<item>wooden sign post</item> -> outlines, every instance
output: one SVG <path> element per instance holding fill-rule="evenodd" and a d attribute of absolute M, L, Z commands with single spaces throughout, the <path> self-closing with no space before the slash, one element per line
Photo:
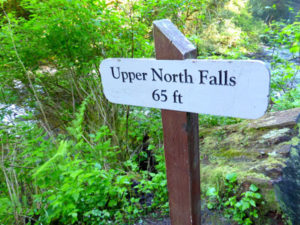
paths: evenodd
<path fill-rule="evenodd" d="M 201 208 L 200 201 L 200 179 L 199 146 L 198 123 L 198 114 L 192 113 L 166 110 L 162 110 L 162 118 L 164 138 L 164 147 L 166 163 L 167 177 L 167 183 L 169 194 L 170 216 L 172 225 L 197 225 L 201 224 L 200 217 L 200 212 Z M 154 21 L 154 34 L 156 59 L 163 60 L 183 60 L 189 58 L 196 58 L 197 54 L 197 50 L 174 25 L 168 20 Z"/>
<path fill-rule="evenodd" d="M 165 152 L 171 221 L 172 225 L 200 225 L 200 177 L 199 154 L 198 113 L 254 119 L 263 115 L 268 107 L 270 75 L 264 62 L 253 60 L 196 60 L 197 50 L 169 20 L 154 21 L 154 34 L 156 59 L 131 59 L 115 58 L 103 60 L 100 66 L 101 75 L 104 93 L 107 99 L 114 103 L 158 108 L 162 109 L 162 119 L 164 135 L 164 148 Z"/>

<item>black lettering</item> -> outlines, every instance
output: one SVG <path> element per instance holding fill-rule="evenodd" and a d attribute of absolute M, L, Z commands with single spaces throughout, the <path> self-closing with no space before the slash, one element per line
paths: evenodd
<path fill-rule="evenodd" d="M 143 75 L 143 80 L 146 80 L 146 78 L 145 78 L 147 74 L 148 73 L 142 73 Z"/>
<path fill-rule="evenodd" d="M 135 78 L 135 74 L 136 73 L 132 72 L 127 73 L 129 74 L 129 80 L 131 84 L 132 82 Z"/>
<path fill-rule="evenodd" d="M 142 80 L 142 74 L 138 72 L 136 74 L 136 79 L 138 80 Z"/>
<path fill-rule="evenodd" d="M 175 90 L 173 94 L 174 103 L 179 103 L 182 104 L 183 102 L 182 101 L 182 97 L 183 97 L 179 92 L 178 90 Z M 178 102 L 177 101 L 178 99 Z"/>
<path fill-rule="evenodd" d="M 117 67 L 118 71 L 119 77 L 121 76 L 120 69 L 120 67 Z"/>
<path fill-rule="evenodd" d="M 119 75 L 118 77 L 116 77 L 114 71 L 114 67 L 110 67 L 111 69 L 113 78 L 118 79 L 120 78 L 120 72 Z M 119 70 L 119 67 L 118 68 Z"/>
<path fill-rule="evenodd" d="M 217 85 L 217 78 L 215 76 L 211 76 L 209 77 L 210 81 L 209 84 L 212 85 Z"/>
<path fill-rule="evenodd" d="M 187 69 L 184 69 L 185 77 L 185 83 L 193 83 L 193 80 L 191 75 L 187 74 Z"/>
<path fill-rule="evenodd" d="M 179 79 L 180 83 L 183 83 L 183 75 L 180 71 L 179 75 Z"/>
<path fill-rule="evenodd" d="M 200 74 L 200 83 L 198 84 L 205 84 L 203 80 L 203 78 L 207 79 L 207 75 L 202 74 L 205 72 L 207 74 L 208 74 L 208 70 L 199 70 Z"/>
<path fill-rule="evenodd" d="M 224 71 L 225 75 L 225 84 L 223 85 L 228 86 L 228 71 L 226 70 Z"/>
<path fill-rule="evenodd" d="M 236 77 L 230 77 L 230 81 L 229 85 L 231 86 L 235 86 L 236 84 Z"/>
<path fill-rule="evenodd" d="M 125 80 L 127 80 L 128 76 L 127 72 L 121 72 L 123 82 L 125 83 Z"/>
<path fill-rule="evenodd" d="M 164 80 L 167 82 L 171 82 L 172 80 L 172 76 L 169 74 L 165 74 L 164 76 Z"/>
<path fill-rule="evenodd" d="M 151 68 L 152 72 L 153 79 L 152 80 L 152 81 L 156 81 L 154 74 L 155 75 L 156 75 L 159 80 L 162 81 L 163 80 L 162 75 L 162 68 L 159 68 L 160 72 L 160 76 L 155 70 L 156 69 Z"/>
<path fill-rule="evenodd" d="M 173 82 L 176 83 L 177 83 L 177 78 L 180 76 L 177 74 L 173 74 Z"/>
<path fill-rule="evenodd" d="M 219 85 L 223 85 L 222 82 L 222 70 L 220 70 L 219 73 Z"/>

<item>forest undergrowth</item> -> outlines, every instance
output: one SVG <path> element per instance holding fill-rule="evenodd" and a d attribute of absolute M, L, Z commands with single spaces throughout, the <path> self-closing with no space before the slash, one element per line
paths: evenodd
<path fill-rule="evenodd" d="M 299 67 L 295 60 L 299 60 L 300 44 L 300 27 L 298 9 L 294 1 L 284 1 L 284 5 L 267 4 L 268 1 L 226 0 L 217 1 L 213 0 L 165 0 L 161 1 L 147 0 L 106 1 L 102 0 L 17 0 L 13 1 L 1 0 L 0 23 L 0 150 L 0 224 L 132 224 L 144 215 L 156 213 L 160 215 L 168 214 L 168 196 L 163 149 L 163 139 L 160 110 L 112 104 L 104 98 L 99 67 L 102 60 L 109 57 L 148 58 L 155 57 L 152 33 L 152 24 L 154 20 L 169 18 L 198 49 L 198 58 L 225 59 L 247 59 L 255 57 L 263 45 L 269 46 L 273 51 L 271 58 L 271 86 L 270 111 L 300 107 L 300 90 L 298 81 Z M 200 126 L 209 127 L 237 123 L 241 119 L 200 115 Z M 8 122 L 4 118 L 15 113 L 8 108 L 11 104 L 27 109 L 27 116 L 20 116 Z M 282 59 L 278 53 L 283 48 L 290 52 L 291 59 Z"/>

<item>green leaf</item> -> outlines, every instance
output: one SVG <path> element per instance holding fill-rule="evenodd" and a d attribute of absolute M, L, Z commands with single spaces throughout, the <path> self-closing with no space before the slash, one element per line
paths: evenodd
<path fill-rule="evenodd" d="M 148 147 L 148 150 L 152 150 L 155 149 L 155 145 L 150 144 Z"/>
<path fill-rule="evenodd" d="M 208 204 L 207 202 L 207 208 L 211 210 L 212 209 L 214 208 L 214 204 L 213 204 L 209 202 Z"/>
<path fill-rule="evenodd" d="M 296 53 L 300 52 L 300 46 L 298 45 L 294 45 L 289 49 L 291 53 Z"/>
<path fill-rule="evenodd" d="M 96 168 L 100 170 L 102 169 L 102 167 L 100 163 L 95 163 L 95 168 Z"/>
<path fill-rule="evenodd" d="M 109 201 L 108 205 L 109 207 L 113 207 L 117 206 L 118 203 L 116 199 L 113 199 Z"/>
<path fill-rule="evenodd" d="M 237 173 L 231 173 L 226 175 L 226 180 L 227 180 L 231 183 L 233 183 L 237 181 Z"/>
<path fill-rule="evenodd" d="M 76 203 L 78 201 L 80 194 L 78 193 L 73 193 L 72 196 Z"/>
<path fill-rule="evenodd" d="M 253 192 L 254 192 L 258 191 L 258 187 L 253 184 L 251 184 L 249 189 Z"/>
<path fill-rule="evenodd" d="M 116 180 L 117 183 L 120 184 L 130 184 L 130 178 L 127 176 L 118 176 Z"/>
<path fill-rule="evenodd" d="M 257 193 L 253 193 L 253 197 L 259 199 L 261 199 L 262 195 L 261 197 L 261 194 Z"/>
<path fill-rule="evenodd" d="M 218 194 L 218 193 L 215 188 L 216 187 L 212 187 L 208 189 L 206 193 L 207 196 L 217 196 Z"/>
<path fill-rule="evenodd" d="M 250 218 L 246 218 L 243 224 L 245 225 L 249 225 L 253 224 L 253 223 Z"/>
<path fill-rule="evenodd" d="M 254 200 L 250 199 L 249 202 L 253 207 L 256 207 L 256 204 Z"/>
<path fill-rule="evenodd" d="M 76 213 L 78 212 L 75 212 L 71 213 L 71 215 L 72 217 L 77 219 L 78 214 Z"/>
<path fill-rule="evenodd" d="M 245 201 L 241 201 L 242 211 L 244 211 L 250 208 L 250 206 L 249 202 Z"/>
<path fill-rule="evenodd" d="M 80 170 L 77 170 L 71 173 L 70 176 L 71 177 L 75 179 L 77 176 L 84 172 L 82 169 L 78 169 Z"/>

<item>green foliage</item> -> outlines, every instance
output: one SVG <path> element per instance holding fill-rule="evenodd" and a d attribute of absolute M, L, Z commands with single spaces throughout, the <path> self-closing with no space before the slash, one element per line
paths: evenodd
<path fill-rule="evenodd" d="M 246 224 L 244 225 L 253 224 L 255 218 L 256 219 L 257 219 L 259 215 L 257 207 L 257 203 L 260 202 L 262 197 L 261 194 L 257 193 L 258 189 L 254 184 L 251 184 L 249 191 L 247 191 L 241 194 L 243 196 L 242 197 L 238 202 L 236 196 L 230 197 L 224 204 L 224 205 L 229 207 L 225 213 L 229 216 L 233 215 L 232 216 L 233 220 L 234 220 L 240 224 Z"/>
<path fill-rule="evenodd" d="M 290 24 L 286 24 L 282 22 L 273 22 L 271 26 L 267 29 L 265 34 L 263 37 L 265 41 L 270 45 L 273 50 L 273 57 L 271 63 L 271 70 L 272 74 L 271 79 L 271 97 L 274 104 L 273 109 L 278 110 L 282 110 L 297 107 L 299 107 L 298 95 L 299 91 L 299 87 L 295 84 L 297 76 L 299 76 L 299 65 L 291 60 L 295 59 L 299 57 L 300 47 L 300 24 L 298 20 Z M 291 55 L 290 59 L 283 58 L 279 53 L 283 50 L 288 51 Z M 296 17 L 299 18 L 299 15 Z"/>
<path fill-rule="evenodd" d="M 300 16 L 299 12 L 296 18 L 297 18 L 297 20 L 290 24 L 282 22 L 274 21 L 265 31 L 264 41 L 274 48 L 278 48 L 282 47 L 288 49 L 292 53 L 296 55 L 299 54 L 300 47 L 299 46 L 300 37 L 299 34 L 299 27 L 300 23 L 299 20 Z"/>
<path fill-rule="evenodd" d="M 37 205 L 43 205 L 43 207 L 37 207 L 38 211 L 35 210 L 33 215 L 39 215 L 39 223 L 48 224 L 54 221 L 58 221 L 63 224 L 73 224 L 78 222 L 82 222 L 90 224 L 103 224 L 130 223 L 142 214 L 157 208 L 163 208 L 162 203 L 167 202 L 166 182 L 166 178 L 163 172 L 153 173 L 144 172 L 139 180 L 139 184 L 133 187 L 133 181 L 137 180 L 134 168 L 138 168 L 136 162 L 130 159 L 122 163 L 117 163 L 120 153 L 116 147 L 111 146 L 111 135 L 107 127 L 101 127 L 97 133 L 91 134 L 89 142 L 84 140 L 81 127 L 84 115 L 84 111 L 87 101 L 84 101 L 74 121 L 72 126 L 67 129 L 69 133 L 73 135 L 73 139 L 66 141 L 62 140 L 56 153 L 46 162 L 35 171 L 34 176 L 39 187 L 47 191 L 35 196 Z M 157 193 L 147 204 L 140 199 L 150 193 Z M 131 169 L 133 173 L 127 172 L 123 167 Z"/>
<path fill-rule="evenodd" d="M 132 224 L 141 215 L 156 211 L 168 213 L 168 199 L 164 157 L 161 119 L 159 110 L 109 104 L 103 93 L 99 68 L 100 63 L 105 57 L 154 57 L 154 47 L 152 35 L 152 24 L 154 20 L 169 18 L 197 47 L 200 58 L 213 58 L 244 59 L 246 54 L 258 50 L 260 33 L 266 26 L 250 13 L 247 1 L 227 0 L 218 1 L 212 0 L 163 1 L 139 0 L 117 1 L 71 0 L 28 0 L 0 1 L 2 9 L 0 13 L 0 101 L 1 108 L 0 137 L 1 156 L 0 161 L 0 224 L 95 224 Z M 210 208 L 225 209 L 224 203 L 229 201 L 227 208 L 236 216 L 236 220 L 252 220 L 256 216 L 252 200 L 258 206 L 257 191 L 251 185 L 249 191 L 240 194 L 239 187 L 236 183 L 236 177 L 232 175 L 225 179 L 224 187 L 213 188 L 208 191 Z M 275 109 L 282 109 L 299 106 L 299 89 L 294 89 L 289 86 L 299 68 L 275 56 L 272 65 L 272 95 Z M 299 49 L 299 21 L 290 24 L 274 23 L 261 38 L 276 48 L 284 45 L 296 56 Z M 201 126 L 207 127 L 237 123 L 239 119 L 202 115 L 199 120 Z M 8 124 L 1 121 L 9 115 L 13 116 L 14 112 L 5 108 L 10 105 L 22 106 L 32 112 L 29 116 L 17 119 Z M 216 138 L 222 138 L 224 133 L 218 133 Z M 275 94 L 279 92 L 285 92 L 279 97 Z"/>
<path fill-rule="evenodd" d="M 149 137 L 153 137 L 148 148 L 155 152 L 156 167 L 157 172 L 139 171 L 139 162 L 134 156 L 124 161 L 119 161 L 122 155 L 118 148 L 112 145 L 112 134 L 107 126 L 102 126 L 97 131 L 86 136 L 83 127 L 86 107 L 91 98 L 86 98 L 80 107 L 75 119 L 67 129 L 68 133 L 59 135 L 56 139 L 57 144 L 39 128 L 33 124 L 22 122 L 8 128 L 9 132 L 5 129 L 1 129 L 0 137 L 3 157 L 0 164 L 2 172 L 7 175 L 6 181 L 1 179 L 1 184 L 6 184 L 6 188 L 1 186 L 0 188 L 9 191 L 0 195 L 0 202 L 6 202 L 0 206 L 0 223 L 10 224 L 14 221 L 22 224 L 25 218 L 31 220 L 33 224 L 50 224 L 54 223 L 67 224 L 83 223 L 88 224 L 130 224 L 143 214 L 159 209 L 163 212 L 168 212 L 168 204 L 165 168 L 162 149 L 155 151 L 157 138 L 161 139 L 158 134 L 156 121 L 153 116 Z M 143 129 L 147 130 L 147 125 L 145 124 L 139 128 Z M 140 133 L 136 133 L 132 137 L 139 137 Z M 17 162 L 23 162 L 22 166 Z M 18 155 L 15 154 L 18 148 Z M 23 190 L 28 190 L 24 194 Z M 8 211 L 11 215 L 7 216 Z M 8 125 L 0 124 L 7 127 Z"/>
<path fill-rule="evenodd" d="M 34 197 L 41 202 L 45 202 L 47 206 L 36 213 L 40 215 L 39 219 L 40 223 L 44 223 L 48 224 L 52 221 L 58 221 L 63 224 L 72 224 L 79 221 L 91 224 L 109 224 L 113 221 L 122 221 L 126 219 L 130 219 L 131 216 L 141 212 L 141 209 L 134 205 L 139 200 L 135 197 L 128 199 L 130 188 L 130 177 L 124 173 L 120 172 L 116 169 L 103 169 L 100 163 L 93 163 L 83 159 L 78 155 L 74 155 L 72 161 L 69 157 L 62 162 L 56 162 L 59 167 L 51 168 L 45 168 L 39 171 L 40 176 L 37 177 L 37 181 L 40 187 L 48 190 L 41 195 Z M 48 175 L 50 172 L 51 176 Z"/>
<path fill-rule="evenodd" d="M 223 53 L 232 58 L 241 58 L 244 53 L 256 49 L 258 39 L 254 31 L 259 23 L 247 11 L 246 4 L 233 0 L 216 1 L 212 0 L 164 1 L 126 1 L 121 3 L 117 1 L 108 2 L 87 0 L 83 1 L 53 0 L 46 1 L 22 0 L 16 3 L 19 7 L 6 7 L 0 25 L 1 29 L 0 36 L 0 82 L 6 99 L 13 99 L 18 96 L 14 101 L 20 104 L 26 104 L 40 112 L 37 116 L 45 122 L 45 127 L 50 130 L 51 125 L 65 131 L 68 123 L 74 119 L 76 109 L 86 97 L 91 96 L 87 109 L 86 132 L 95 131 L 99 126 L 106 125 L 114 132 L 113 143 L 119 145 L 123 135 L 120 123 L 126 118 L 127 112 L 125 108 L 109 104 L 103 95 L 100 78 L 99 65 L 103 58 L 114 57 L 153 57 L 152 22 L 157 19 L 169 18 L 197 45 L 200 56 Z M 18 16 L 20 7 L 27 12 L 28 16 Z M 16 83 L 20 84 L 23 88 L 16 88 Z"/>
<path fill-rule="evenodd" d="M 275 103 L 273 109 L 277 111 L 283 110 L 300 107 L 300 85 L 298 85 L 295 89 L 291 89 L 291 90 L 285 93 L 281 96 L 275 100 L 274 99 Z"/>
<path fill-rule="evenodd" d="M 4 224 L 23 223 L 30 209 L 33 200 L 33 196 L 37 191 L 34 181 L 31 176 L 33 169 L 43 164 L 47 159 L 47 154 L 52 154 L 55 146 L 54 144 L 45 133 L 45 132 L 34 123 L 31 124 L 27 122 L 14 122 L 16 123 L 8 125 L 0 122 L 1 129 L 0 134 L 1 151 L 0 170 L 1 174 L 0 179 L 0 186 L 1 190 L 0 197 L 1 201 L 7 200 L 5 204 L 1 204 L 0 211 L 0 221 Z"/>
<path fill-rule="evenodd" d="M 64 125 L 74 119 L 76 109 L 84 99 L 91 95 L 91 100 L 87 109 L 90 123 L 88 128 L 93 130 L 97 127 L 105 125 L 118 134 L 118 116 L 122 115 L 122 111 L 118 112 L 118 107 L 110 105 L 104 97 L 101 87 L 99 65 L 103 58 L 112 57 L 150 57 L 153 53 L 153 47 L 147 39 L 150 29 L 137 19 L 134 15 L 135 4 L 125 8 L 121 5 L 110 5 L 103 1 L 70 1 L 64 0 L 36 1 L 24 0 L 21 5 L 30 12 L 30 19 L 16 18 L 13 13 L 7 13 L 1 22 L 0 79 L 3 89 L 12 90 L 5 95 L 9 100 L 13 96 L 21 96 L 17 99 L 17 103 L 25 102 L 30 106 L 45 114 L 42 118 L 45 124 L 50 123 L 61 129 L 66 129 Z M 20 83 L 23 88 L 16 88 L 16 83 Z"/>
<path fill-rule="evenodd" d="M 221 205 L 218 203 L 221 202 L 221 197 L 220 199 L 219 193 L 216 189 L 215 187 L 210 187 L 212 188 L 208 188 L 208 190 L 206 192 L 206 196 L 208 197 L 207 208 L 210 209 L 219 209 Z"/>
<path fill-rule="evenodd" d="M 235 118 L 229 117 L 216 116 L 206 115 L 199 115 L 199 125 L 202 127 L 210 127 L 226 125 L 235 124 L 242 121 L 242 119 Z"/>
<path fill-rule="evenodd" d="M 0 224 L 10 224 L 12 221 L 12 216 L 10 215 L 13 215 L 13 207 L 11 202 L 9 198 L 5 197 L 0 197 Z M 0 188 L 3 189 L 5 188 Z"/>
<path fill-rule="evenodd" d="M 239 224 L 247 225 L 254 224 L 255 219 L 259 218 L 259 205 L 264 203 L 262 200 L 262 195 L 257 191 L 259 191 L 258 187 L 253 184 L 249 185 L 249 190 L 241 193 L 239 191 L 239 187 L 237 183 L 237 178 L 238 178 L 236 173 L 226 174 L 225 183 L 225 187 L 224 191 L 216 190 L 216 188 L 212 187 L 207 190 L 206 195 L 208 199 L 207 205 L 208 209 L 216 209 L 223 210 L 226 217 L 231 218 Z"/>
<path fill-rule="evenodd" d="M 262 32 L 264 28 L 263 22 L 252 17 L 248 10 L 246 1 L 228 0 L 226 1 L 212 1 L 213 6 L 208 4 L 207 7 L 208 12 L 213 13 L 203 19 L 203 25 L 202 30 L 199 34 L 191 36 L 191 40 L 195 42 L 199 50 L 199 54 L 200 58 L 214 55 L 220 57 L 224 57 L 236 59 L 242 57 L 247 53 L 256 51 L 259 47 L 259 37 L 258 33 Z"/>
<path fill-rule="evenodd" d="M 299 9 L 299 5 L 296 1 L 284 0 L 254 0 L 250 0 L 249 3 L 250 3 L 251 11 L 255 17 L 258 17 L 262 19 L 267 23 L 269 23 L 273 21 L 274 20 L 286 19 L 287 20 L 293 20 L 295 15 L 293 12 L 290 12 L 290 9 L 296 7 Z"/>

